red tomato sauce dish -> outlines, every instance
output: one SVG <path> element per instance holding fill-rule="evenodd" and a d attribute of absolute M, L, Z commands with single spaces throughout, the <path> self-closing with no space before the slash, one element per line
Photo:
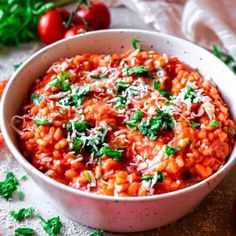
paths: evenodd
<path fill-rule="evenodd" d="M 138 48 L 122 54 L 104 55 L 88 54 L 78 55 L 72 58 L 62 59 L 54 63 L 43 76 L 35 81 L 29 97 L 22 106 L 20 114 L 12 118 L 12 124 L 20 138 L 23 155 L 38 169 L 53 179 L 77 189 L 98 194 L 116 196 L 147 196 L 170 192 L 190 186 L 201 181 L 214 173 L 226 163 L 235 141 L 235 124 L 230 115 L 229 110 L 213 82 L 202 78 L 198 71 L 183 63 L 176 57 L 168 57 L 155 51 L 145 51 Z"/>

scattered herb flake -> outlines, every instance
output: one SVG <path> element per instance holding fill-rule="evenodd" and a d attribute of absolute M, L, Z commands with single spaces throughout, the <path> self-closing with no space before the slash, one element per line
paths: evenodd
<path fill-rule="evenodd" d="M 133 129 L 137 127 L 135 125 L 141 122 L 141 121 L 143 114 L 141 110 L 136 110 L 132 117 L 127 121 L 125 122 L 127 126 L 128 126 Z"/>
<path fill-rule="evenodd" d="M 138 44 L 139 43 L 143 42 L 142 41 L 136 38 L 133 38 L 131 41 L 132 45 L 135 50 L 142 51 L 143 49 L 141 45 L 139 47 Z"/>
<path fill-rule="evenodd" d="M 169 92 L 161 89 L 161 85 L 160 81 L 154 81 L 153 86 L 160 94 L 162 96 L 168 98 L 169 98 L 173 95 Z"/>
<path fill-rule="evenodd" d="M 143 75 L 147 74 L 150 78 L 153 78 L 153 76 L 149 70 L 144 66 L 139 66 L 131 68 L 125 67 L 123 68 L 122 71 L 123 76 L 129 76 L 134 74 L 137 75 Z"/>
<path fill-rule="evenodd" d="M 21 63 L 15 64 L 13 65 L 14 69 L 15 72 L 23 63 L 24 62 L 19 62 Z"/>
<path fill-rule="evenodd" d="M 192 128 L 197 128 L 201 126 L 201 124 L 196 122 L 191 122 L 190 124 Z"/>
<path fill-rule="evenodd" d="M 78 154 L 81 150 L 83 141 L 82 143 L 82 140 L 80 138 L 76 137 L 73 142 L 73 145 L 72 150 L 76 152 Z"/>
<path fill-rule="evenodd" d="M 52 124 L 52 121 L 50 120 L 46 117 L 35 117 L 34 120 L 34 124 L 39 125 L 48 125 Z"/>
<path fill-rule="evenodd" d="M 17 228 L 15 231 L 15 236 L 33 236 L 35 232 L 35 230 L 31 228 Z"/>
<path fill-rule="evenodd" d="M 25 175 L 21 177 L 21 181 L 25 181 L 29 178 Z"/>
<path fill-rule="evenodd" d="M 169 147 L 171 146 L 166 145 L 165 148 L 165 152 L 167 155 L 168 156 L 169 156 L 176 153 L 177 151 L 177 149 L 175 148 Z"/>
<path fill-rule="evenodd" d="M 30 98 L 32 103 L 36 105 L 37 105 L 43 100 L 43 96 L 39 95 L 40 94 L 35 94 L 33 93 Z"/>
<path fill-rule="evenodd" d="M 100 80 L 103 79 L 107 77 L 105 73 L 103 73 L 99 75 L 95 75 L 91 73 L 90 72 L 89 77 L 96 80 Z"/>
<path fill-rule="evenodd" d="M 59 235 L 61 230 L 62 225 L 59 215 L 58 217 L 54 217 L 50 219 L 46 220 L 42 217 L 38 215 L 37 217 L 39 218 L 40 222 L 44 229 L 47 234 L 51 236 L 55 236 Z"/>
<path fill-rule="evenodd" d="M 130 84 L 124 81 L 120 81 L 116 82 L 116 90 L 118 93 L 122 93 L 121 92 L 126 90 L 130 85 Z"/>
<path fill-rule="evenodd" d="M 215 120 L 212 120 L 210 123 L 210 127 L 219 127 L 219 123 Z"/>
<path fill-rule="evenodd" d="M 18 211 L 19 212 L 14 211 L 10 211 L 10 215 L 16 220 L 18 221 L 22 221 L 33 216 L 34 214 L 34 210 L 31 206 L 30 208 L 23 208 Z"/>
<path fill-rule="evenodd" d="M 84 176 L 88 182 L 89 183 L 93 182 L 92 181 L 92 179 L 91 179 L 89 171 L 86 170 L 83 172 Z"/>
<path fill-rule="evenodd" d="M 6 176 L 5 180 L 0 182 L 0 196 L 4 197 L 7 201 L 8 200 L 13 196 L 11 195 L 17 190 L 18 182 L 15 176 L 12 172 L 8 172 Z"/>
<path fill-rule="evenodd" d="M 85 130 L 91 128 L 95 126 L 91 123 L 87 121 L 83 120 L 80 121 L 78 121 L 71 123 L 73 122 L 70 122 L 66 124 L 66 128 L 68 132 L 73 132 L 73 128 L 78 132 L 85 132 Z"/>
<path fill-rule="evenodd" d="M 121 150 L 115 149 L 110 148 L 110 147 L 105 146 L 103 147 L 102 147 L 98 153 L 95 155 L 100 156 L 104 154 L 112 158 L 117 161 L 120 161 L 123 154 L 122 154 Z"/>
<path fill-rule="evenodd" d="M 97 230 L 93 232 L 88 236 L 103 236 L 103 233 L 99 230 L 97 228 Z"/>
<path fill-rule="evenodd" d="M 184 97 L 185 100 L 188 99 L 192 100 L 191 101 L 192 103 L 195 98 L 196 98 L 195 91 L 191 86 L 187 86 L 187 89 L 185 94 Z"/>
<path fill-rule="evenodd" d="M 124 109 L 126 106 L 126 98 L 123 96 L 118 96 L 116 99 L 116 103 L 115 108 L 122 109 Z"/>
<path fill-rule="evenodd" d="M 52 86 L 60 89 L 65 92 L 70 90 L 71 88 L 72 83 L 71 85 L 71 83 L 65 80 L 65 79 L 70 78 L 71 74 L 70 72 L 62 72 L 59 76 L 55 76 L 53 79 L 49 84 L 49 86 Z"/>
<path fill-rule="evenodd" d="M 21 201 L 23 201 L 25 197 L 24 193 L 21 191 L 19 191 L 18 194 L 18 199 Z"/>

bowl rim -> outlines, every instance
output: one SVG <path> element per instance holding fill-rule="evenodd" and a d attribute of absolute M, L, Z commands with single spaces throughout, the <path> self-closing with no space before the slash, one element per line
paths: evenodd
<path fill-rule="evenodd" d="M 232 74 L 232 77 L 235 76 L 231 70 L 222 62 L 208 51 L 205 49 L 191 42 L 184 39 L 162 33 L 148 30 L 130 29 L 111 29 L 107 30 L 101 30 L 90 32 L 72 37 L 67 39 L 64 39 L 49 45 L 39 50 L 27 59 L 10 78 L 4 91 L 2 96 L 0 110 L 0 123 L 3 136 L 7 145 L 13 156 L 17 161 L 29 174 L 30 171 L 34 175 L 46 182 L 61 190 L 67 191 L 73 194 L 92 199 L 124 202 L 129 201 L 147 201 L 173 197 L 177 195 L 185 194 L 197 189 L 206 185 L 210 185 L 211 180 L 212 181 L 220 175 L 226 174 L 231 167 L 235 164 L 236 160 L 236 156 L 232 156 L 232 151 L 229 156 L 229 160 L 213 174 L 205 179 L 188 187 L 170 192 L 148 196 L 128 196 L 124 197 L 114 196 L 105 195 L 82 191 L 61 183 L 53 179 L 41 172 L 29 162 L 25 158 L 22 154 L 16 147 L 8 134 L 4 117 L 5 101 L 9 90 L 13 82 L 21 72 L 24 67 L 32 60 L 36 58 L 45 52 L 50 50 L 54 47 L 81 38 L 81 37 L 94 36 L 102 34 L 132 33 L 141 34 L 139 33 L 165 38 L 171 41 L 178 41 L 182 43 L 187 44 L 196 49 L 211 55 L 213 60 L 220 62 L 225 68 L 228 72 Z M 39 186 L 40 190 L 42 188 Z"/>

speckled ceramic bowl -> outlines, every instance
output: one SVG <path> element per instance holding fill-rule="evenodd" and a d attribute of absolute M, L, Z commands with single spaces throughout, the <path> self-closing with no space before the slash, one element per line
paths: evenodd
<path fill-rule="evenodd" d="M 71 188 L 55 181 L 42 173 L 30 164 L 22 155 L 19 149 L 16 135 L 10 125 L 11 117 L 17 113 L 23 100 L 27 95 L 31 86 L 35 79 L 42 75 L 53 62 L 60 58 L 71 57 L 81 53 L 121 53 L 131 48 L 131 39 L 135 37 L 142 39 L 145 50 L 154 49 L 161 53 L 165 53 L 178 56 L 181 60 L 190 65 L 199 69 L 200 73 L 204 76 L 211 77 L 219 87 L 225 100 L 231 108 L 231 113 L 236 119 L 236 79 L 233 73 L 220 61 L 207 51 L 195 45 L 184 40 L 157 33 L 139 30 L 108 30 L 88 33 L 66 40 L 61 41 L 44 48 L 28 59 L 12 77 L 4 93 L 0 111 L 2 132 L 9 148 L 17 160 L 34 180 L 37 185 L 45 192 L 53 204 L 66 215 L 76 221 L 89 226 L 106 230 L 123 232 L 142 231 L 151 229 L 168 224 L 180 218 L 190 212 L 222 179 L 236 161 L 236 149 L 235 146 L 232 153 L 224 167 L 205 180 L 190 187 L 184 189 L 169 193 L 146 197 L 116 197 L 96 195 Z"/>

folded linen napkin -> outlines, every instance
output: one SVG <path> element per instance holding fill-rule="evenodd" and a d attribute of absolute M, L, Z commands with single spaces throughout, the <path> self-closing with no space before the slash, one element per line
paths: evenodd
<path fill-rule="evenodd" d="M 217 44 L 223 46 L 236 59 L 236 0 L 228 0 L 224 1 L 220 0 L 106 0 L 109 5 L 114 7 L 123 5 L 138 13 L 144 21 L 158 31 L 187 39 L 207 48 L 211 48 L 212 44 Z"/>

